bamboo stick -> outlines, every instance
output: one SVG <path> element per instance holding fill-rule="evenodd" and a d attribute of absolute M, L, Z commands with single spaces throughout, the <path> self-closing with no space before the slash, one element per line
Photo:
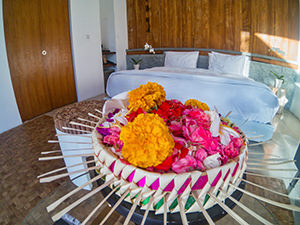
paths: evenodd
<path fill-rule="evenodd" d="M 289 198 L 289 196 L 287 194 L 281 193 L 271 189 L 265 187 L 254 183 L 250 181 L 240 178 L 240 180 L 241 180 L 249 184 L 254 186 L 265 190 L 279 195 Z"/>
<path fill-rule="evenodd" d="M 76 137 L 77 138 L 78 137 L 91 138 L 90 134 L 89 136 L 88 136 L 77 134 L 71 134 L 65 133 L 63 134 L 57 134 L 54 136 L 65 136 Z"/>
<path fill-rule="evenodd" d="M 181 196 L 177 197 L 177 199 L 180 211 L 180 214 L 182 222 L 183 225 L 188 225 L 188 223 L 186 215 L 184 211 L 184 206 L 182 205 Z"/>
<path fill-rule="evenodd" d="M 50 154 L 54 153 L 63 152 L 72 152 L 76 151 L 74 152 L 79 151 L 89 151 L 93 152 L 92 149 L 93 148 L 89 148 L 85 149 L 75 149 L 71 150 L 73 149 L 69 149 L 65 150 L 65 148 L 62 152 L 62 150 L 57 150 L 45 152 L 41 152 L 42 155 Z"/>
<path fill-rule="evenodd" d="M 282 158 L 254 158 L 248 157 L 248 162 L 250 161 L 259 162 L 264 161 L 268 162 L 268 161 L 272 162 L 276 161 L 280 162 L 281 161 L 287 161 L 290 159 Z"/>
<path fill-rule="evenodd" d="M 91 142 L 80 142 L 66 141 L 52 140 L 48 140 L 48 143 L 67 143 L 82 144 L 91 144 Z"/>
<path fill-rule="evenodd" d="M 199 199 L 193 191 L 192 194 L 194 198 L 195 198 L 196 202 L 198 205 L 203 214 L 209 225 L 213 225 L 215 224 L 214 222 L 209 215 L 206 210 L 202 205 L 200 201 L 199 200 Z"/>
<path fill-rule="evenodd" d="M 99 174 L 101 175 L 98 175 L 92 179 L 87 182 L 83 184 L 79 187 L 76 188 L 67 194 L 63 196 L 51 204 L 46 208 L 48 212 L 50 212 L 52 211 L 59 205 L 68 198 L 82 189 L 89 184 L 91 184 L 91 183 L 100 179 L 105 175 L 103 174 Z"/>
<path fill-rule="evenodd" d="M 99 111 L 101 110 L 95 109 L 95 111 L 101 114 L 102 116 L 103 114 L 103 112 Z"/>
<path fill-rule="evenodd" d="M 69 123 L 72 125 L 76 125 L 84 127 L 91 129 L 94 129 L 95 127 L 80 123 L 72 121 Z"/>
<path fill-rule="evenodd" d="M 101 222 L 99 225 L 103 225 L 113 212 L 121 203 L 125 198 L 130 191 L 128 188 L 124 194 L 123 192 L 123 195 L 121 197 L 115 204 L 111 209 L 109 212 Z"/>
<path fill-rule="evenodd" d="M 267 171 L 289 171 L 296 172 L 299 170 L 295 169 L 288 169 L 280 168 L 272 169 L 274 168 L 269 168 L 255 167 L 249 166 L 247 169 L 248 172 L 248 168 L 250 170 Z"/>
<path fill-rule="evenodd" d="M 238 187 L 237 186 L 230 183 L 229 184 L 230 186 L 244 193 L 245 194 L 250 196 L 254 198 L 265 202 L 276 206 L 279 207 L 286 209 L 295 211 L 300 212 L 300 207 L 294 205 L 282 203 L 274 201 L 252 193 Z"/>
<path fill-rule="evenodd" d="M 154 200 L 154 197 L 151 195 L 150 199 L 147 205 L 147 207 L 142 220 L 141 225 L 144 225 L 145 222 L 149 212 L 151 206 Z"/>
<path fill-rule="evenodd" d="M 92 124 L 97 124 L 97 122 L 96 122 L 82 118 L 78 117 L 80 118 L 77 118 L 78 120 L 91 123 Z"/>
<path fill-rule="evenodd" d="M 99 120 L 101 120 L 101 118 L 91 113 L 88 113 L 88 115 L 95 118 Z"/>
<path fill-rule="evenodd" d="M 62 127 L 62 129 L 67 130 L 71 130 L 75 131 L 84 132 L 89 134 L 93 134 L 91 133 L 93 132 L 84 130 L 79 129 L 66 127 Z"/>
<path fill-rule="evenodd" d="M 42 174 L 36 177 L 39 178 L 55 173 L 69 168 L 75 167 L 81 165 L 85 165 L 89 163 L 96 162 L 96 160 L 89 160 L 91 161 L 87 161 L 85 162 L 76 164 L 69 166 L 64 167 L 50 171 L 46 173 Z"/>
<path fill-rule="evenodd" d="M 247 137 L 248 140 L 253 140 L 257 139 L 262 138 L 265 136 L 263 135 L 256 135 L 258 136 Z"/>
<path fill-rule="evenodd" d="M 100 191 L 109 185 L 115 180 L 113 179 L 111 179 L 92 191 L 87 194 L 79 199 L 73 203 L 56 214 L 52 217 L 53 222 L 54 221 L 57 221 L 59 219 L 65 214 L 75 207 L 80 204 L 87 199 Z"/>
<path fill-rule="evenodd" d="M 244 225 L 248 225 L 248 223 L 232 210 L 226 205 L 222 202 L 216 197 L 213 194 L 209 193 L 210 197 L 218 203 L 220 207 L 224 209 L 230 216 L 240 224 Z"/>
<path fill-rule="evenodd" d="M 247 165 L 253 166 L 264 165 L 272 166 L 273 165 L 282 165 L 287 164 L 294 163 L 297 161 L 295 160 L 289 160 L 285 161 L 272 163 L 264 162 L 259 163 L 253 162 L 247 162 Z"/>
<path fill-rule="evenodd" d="M 223 194 L 237 205 L 246 212 L 264 224 L 268 225 L 272 225 L 272 223 L 271 223 L 267 220 L 262 217 L 258 214 L 249 208 L 245 206 L 245 205 L 238 201 L 234 198 L 229 195 L 224 191 L 221 188 L 220 190 Z"/>
<path fill-rule="evenodd" d="M 139 191 L 139 194 L 135 200 L 134 203 L 131 208 L 126 218 L 124 223 L 122 224 L 124 225 L 128 225 L 128 223 L 129 223 L 132 216 L 135 210 L 138 203 L 140 203 L 140 202 L 142 195 Z"/>
<path fill-rule="evenodd" d="M 79 157 L 83 157 L 94 156 L 94 153 L 87 153 L 85 154 L 68 155 L 55 156 L 47 157 L 40 157 L 39 160 L 40 161 L 53 160 L 66 158 Z"/>
<path fill-rule="evenodd" d="M 233 111 L 229 111 L 224 117 L 225 118 L 227 118 L 232 112 Z"/>
<path fill-rule="evenodd" d="M 70 175 L 80 173 L 85 172 L 96 169 L 100 168 L 102 166 L 93 166 L 95 167 L 90 167 L 83 169 L 74 171 L 67 173 L 56 175 L 44 178 L 40 178 L 40 183 L 45 183 L 53 181 Z"/>
<path fill-rule="evenodd" d="M 268 140 L 266 141 L 261 142 L 250 144 L 248 144 L 249 147 L 261 145 L 271 142 Z"/>
<path fill-rule="evenodd" d="M 164 218 L 163 216 L 164 220 L 163 218 L 164 224 L 165 225 L 167 225 L 167 213 L 168 209 L 167 204 L 167 196 L 164 196 Z"/>
<path fill-rule="evenodd" d="M 281 158 L 280 156 L 272 154 L 268 154 L 267 152 L 267 154 L 260 152 L 253 152 L 249 150 L 248 153 L 249 155 L 253 154 L 251 155 L 260 155 L 269 157 L 270 155 L 270 157 Z"/>
<path fill-rule="evenodd" d="M 276 177 L 263 174 L 259 174 L 251 172 L 249 172 L 245 171 L 244 173 L 248 175 L 250 175 L 262 177 L 267 177 L 277 179 L 281 179 L 296 180 L 300 180 L 300 178 L 294 177 Z"/>
<path fill-rule="evenodd" d="M 93 210 L 86 218 L 81 224 L 81 225 L 85 225 L 90 219 L 101 207 L 107 200 L 121 185 L 116 186 L 103 200 L 102 200 Z"/>

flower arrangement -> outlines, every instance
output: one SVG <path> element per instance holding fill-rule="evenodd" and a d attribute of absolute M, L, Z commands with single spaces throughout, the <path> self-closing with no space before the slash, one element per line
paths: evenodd
<path fill-rule="evenodd" d="M 184 105 L 179 101 L 175 99 L 171 100 L 166 100 L 166 94 L 163 87 L 156 83 L 149 82 L 145 85 L 142 85 L 138 88 L 133 90 L 128 93 L 128 106 L 124 106 L 116 109 L 107 116 L 106 121 L 98 126 L 97 130 L 99 134 L 99 141 L 107 146 L 125 162 L 137 167 L 143 168 L 149 171 L 160 172 L 162 173 L 171 172 L 181 173 L 196 170 L 204 171 L 208 169 L 220 166 L 239 155 L 242 148 L 245 144 L 237 127 L 229 127 L 229 118 L 223 118 L 217 111 L 211 111 L 206 104 L 195 99 L 187 100 Z"/>

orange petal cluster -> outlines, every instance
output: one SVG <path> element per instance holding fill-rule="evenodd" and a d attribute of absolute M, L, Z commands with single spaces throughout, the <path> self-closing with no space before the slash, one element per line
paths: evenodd
<path fill-rule="evenodd" d="M 186 105 L 190 105 L 195 108 L 195 107 L 203 110 L 204 111 L 210 111 L 210 109 L 206 103 L 198 101 L 199 100 L 194 99 L 190 99 L 186 101 L 185 104 Z"/>
<path fill-rule="evenodd" d="M 123 157 L 131 164 L 138 167 L 145 168 L 159 165 L 169 156 L 172 154 L 175 143 L 163 119 L 156 114 L 139 114 L 132 123 L 131 121 L 125 126 L 121 128 L 120 139 L 124 144 L 121 151 Z"/>
<path fill-rule="evenodd" d="M 155 105 L 159 106 L 164 101 L 165 101 L 166 94 L 163 87 L 153 82 L 149 82 L 145 85 L 141 85 L 140 87 L 129 92 L 129 104 L 128 108 L 133 111 L 137 111 L 140 108 L 145 111 L 147 111 L 154 107 L 155 107 Z"/>

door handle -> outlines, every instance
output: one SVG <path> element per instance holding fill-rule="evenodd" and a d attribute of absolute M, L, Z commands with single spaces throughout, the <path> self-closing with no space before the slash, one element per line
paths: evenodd
<path fill-rule="evenodd" d="M 44 49 L 42 52 L 42 56 L 43 54 L 45 56 L 47 53 L 46 49 L 45 51 Z"/>

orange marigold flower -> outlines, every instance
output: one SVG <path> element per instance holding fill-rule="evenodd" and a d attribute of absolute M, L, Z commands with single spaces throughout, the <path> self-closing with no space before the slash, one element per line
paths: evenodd
<path fill-rule="evenodd" d="M 204 111 L 210 111 L 210 109 L 206 103 L 198 101 L 199 100 L 194 99 L 190 99 L 186 101 L 185 104 L 186 105 L 192 105 L 190 106 L 195 107 L 203 110 Z"/>
<path fill-rule="evenodd" d="M 149 110 L 156 105 L 159 106 L 166 98 L 165 99 L 166 94 L 163 87 L 153 82 L 149 82 L 145 85 L 141 85 L 140 87 L 129 92 L 129 104 L 128 108 L 131 110 L 135 111 L 139 109 L 140 108 L 145 111 Z"/>
<path fill-rule="evenodd" d="M 123 146 L 121 151 L 122 155 L 127 161 L 133 165 L 138 167 L 145 168 L 159 165 L 169 156 L 172 154 L 175 143 L 163 119 L 156 114 L 139 114 L 132 123 L 131 121 L 125 126 L 121 128 L 120 138 L 123 142 Z"/>

